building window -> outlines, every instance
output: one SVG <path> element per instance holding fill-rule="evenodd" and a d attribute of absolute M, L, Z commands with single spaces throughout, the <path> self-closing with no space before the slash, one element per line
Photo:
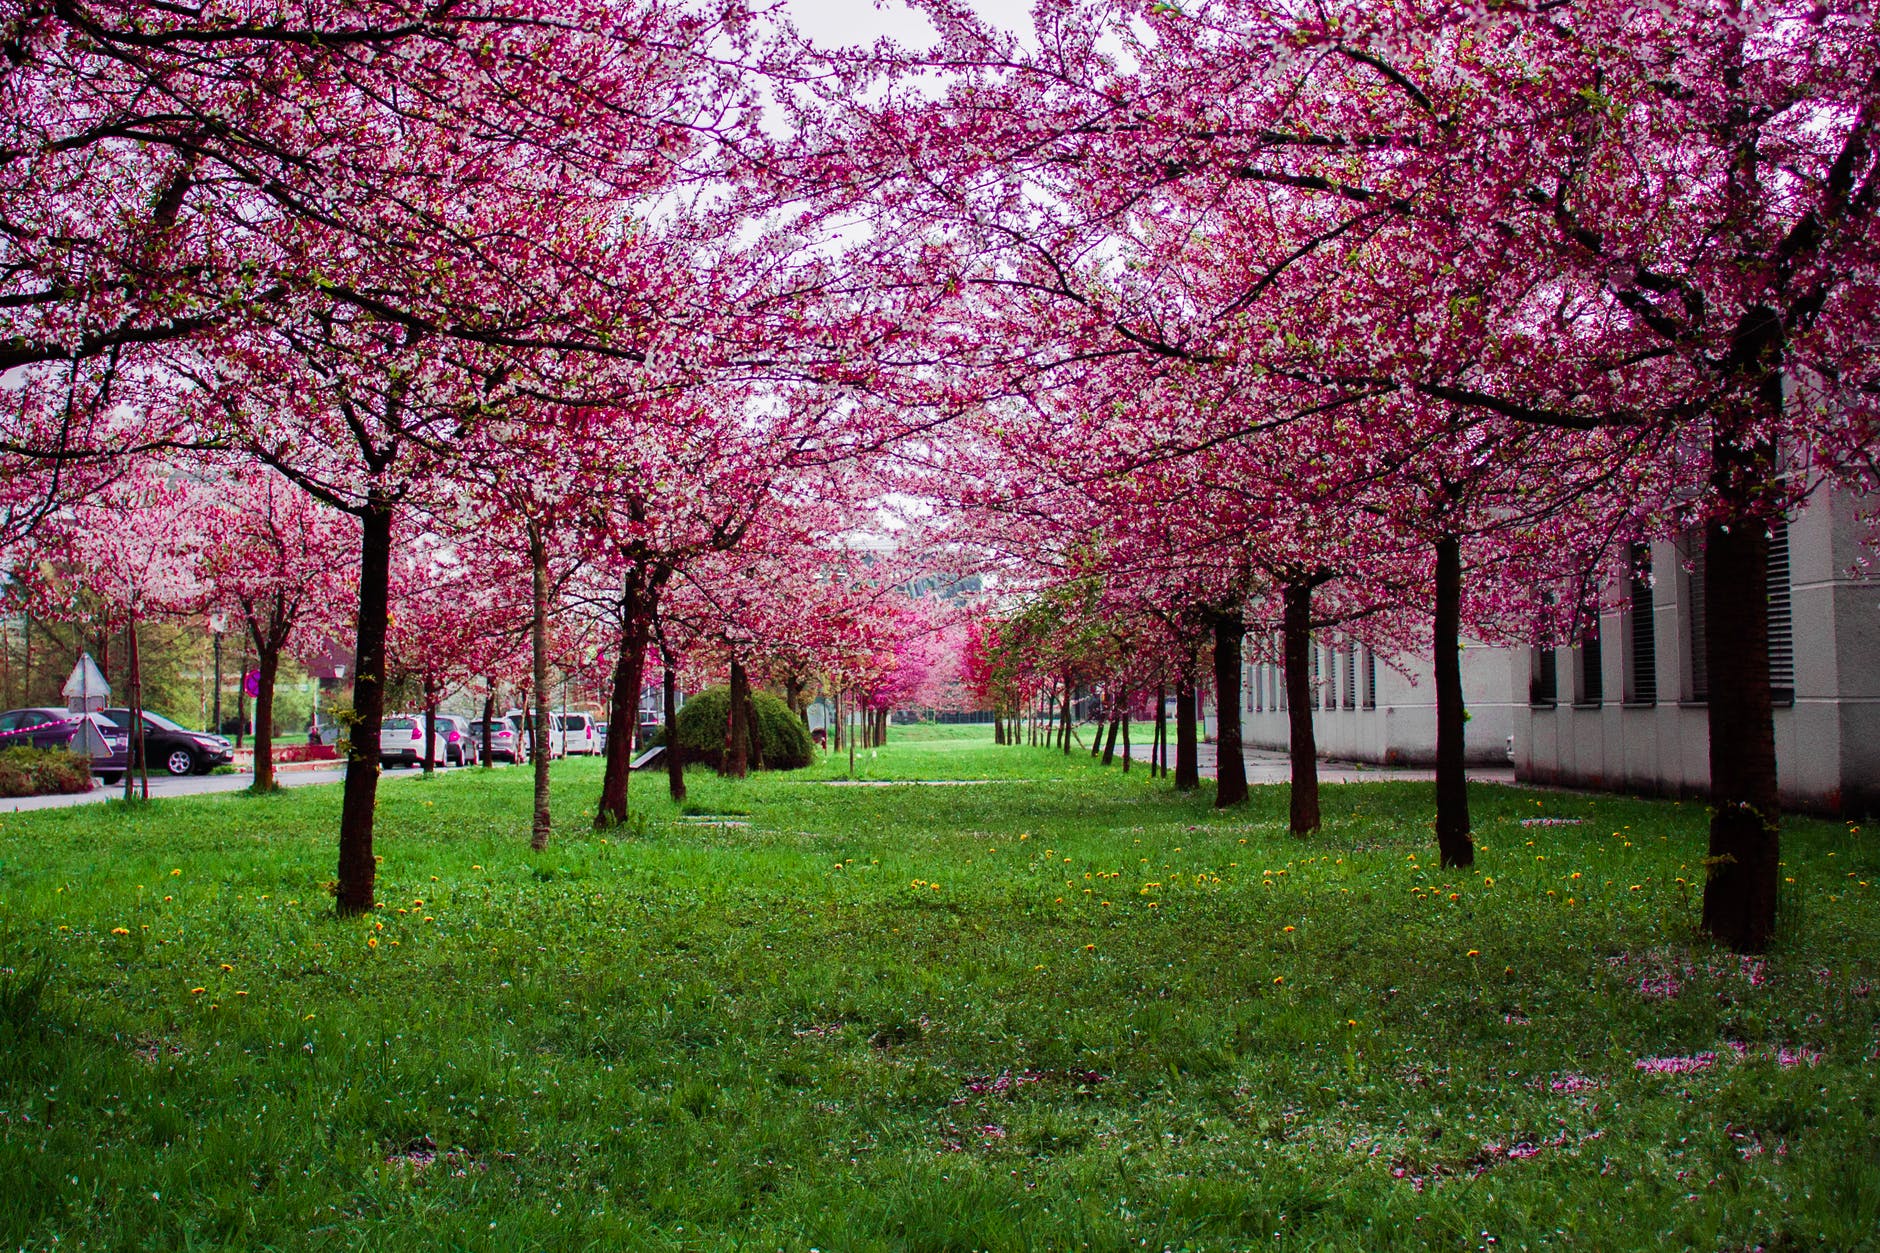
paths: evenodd
<path fill-rule="evenodd" d="M 1598 706 L 1603 703 L 1603 678 L 1599 620 L 1595 616 L 1590 624 L 1583 630 L 1578 647 L 1574 649 L 1575 675 L 1575 705 Z"/>
<path fill-rule="evenodd" d="M 1555 650 L 1551 647 L 1535 646 L 1531 651 L 1530 704 L 1534 706 L 1551 707 L 1557 703 L 1558 694 Z"/>
<path fill-rule="evenodd" d="M 1630 551 L 1630 574 L 1628 595 L 1626 640 L 1628 653 L 1624 659 L 1625 703 L 1651 706 L 1657 700 L 1657 678 L 1651 549 L 1648 544 L 1633 544 Z"/>
<path fill-rule="evenodd" d="M 1772 699 L 1777 704 L 1792 704 L 1795 693 L 1794 647 L 1792 613 L 1792 591 L 1789 534 L 1787 521 L 1780 521 L 1771 529 L 1767 570 L 1767 601 L 1769 670 Z"/>
<path fill-rule="evenodd" d="M 1792 703 L 1794 696 L 1794 644 L 1792 614 L 1792 578 L 1788 527 L 1785 519 L 1771 527 L 1766 568 L 1766 615 L 1769 676 L 1772 698 L 1776 704 Z M 1707 601 L 1706 597 L 1704 536 L 1701 530 L 1687 534 L 1682 549 L 1691 567 L 1687 582 L 1686 627 L 1690 659 L 1688 699 L 1695 703 L 1708 700 Z"/>
<path fill-rule="evenodd" d="M 1372 649 L 1368 646 L 1363 649 L 1363 691 L 1362 702 L 1363 708 L 1374 710 L 1377 706 L 1377 687 L 1376 658 Z"/>
<path fill-rule="evenodd" d="M 1707 617 L 1704 536 L 1702 529 L 1687 534 L 1681 547 L 1684 556 L 1690 567 L 1685 584 L 1686 595 L 1684 600 L 1688 674 L 1685 699 L 1695 703 L 1708 702 L 1707 649 Z"/>
<path fill-rule="evenodd" d="M 1343 687 L 1341 704 L 1343 709 L 1352 710 L 1356 708 L 1356 678 L 1357 644 L 1348 642 L 1342 651 L 1343 669 Z"/>
<path fill-rule="evenodd" d="M 1317 642 L 1309 639 L 1307 645 L 1309 663 L 1308 708 L 1315 709 L 1320 705 L 1321 679 L 1321 650 Z"/>

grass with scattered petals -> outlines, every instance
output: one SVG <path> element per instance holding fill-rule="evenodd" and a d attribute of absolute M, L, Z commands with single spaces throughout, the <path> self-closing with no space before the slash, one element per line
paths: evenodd
<path fill-rule="evenodd" d="M 596 762 L 556 765 L 558 837 L 544 855 L 528 851 L 528 774 L 518 770 L 389 777 L 380 799 L 380 908 L 372 919 L 335 919 L 329 900 L 337 788 L 9 815 L 0 833 L 0 1242 L 6 1248 L 899 1249 L 1874 1248 L 1880 1214 L 1880 844 L 1848 823 L 1788 820 L 1782 945 L 1754 962 L 1716 950 L 1694 933 L 1703 807 L 1486 786 L 1473 790 L 1481 858 L 1468 874 L 1436 866 L 1426 784 L 1328 787 L 1325 831 L 1305 842 L 1286 835 L 1284 788 L 1263 788 L 1234 812 L 1076 754 L 990 746 L 985 728 L 899 729 L 890 748 L 858 755 L 857 775 L 884 786 L 840 786 L 847 758 L 734 784 L 695 772 L 683 810 L 664 800 L 663 776 L 635 779 L 636 831 L 592 832 Z"/>

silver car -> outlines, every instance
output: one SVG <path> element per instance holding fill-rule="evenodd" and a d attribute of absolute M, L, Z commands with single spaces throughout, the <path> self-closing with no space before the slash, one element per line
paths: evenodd
<path fill-rule="evenodd" d="M 507 716 L 490 720 L 488 734 L 489 756 L 492 761 L 499 760 L 517 764 L 527 763 L 530 748 L 517 722 Z M 481 720 L 469 722 L 470 735 L 480 754 L 484 743 L 485 727 Z"/>
<path fill-rule="evenodd" d="M 381 724 L 379 743 L 381 764 L 413 766 L 420 764 L 425 756 L 424 715 L 402 714 L 384 718 Z M 435 766 L 446 763 L 444 748 L 444 726 L 441 716 L 430 742 L 430 760 Z"/>

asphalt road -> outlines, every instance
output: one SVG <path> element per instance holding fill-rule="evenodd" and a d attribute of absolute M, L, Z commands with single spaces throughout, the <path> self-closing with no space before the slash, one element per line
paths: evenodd
<path fill-rule="evenodd" d="M 252 773 L 245 773 L 176 777 L 154 774 L 149 778 L 151 798 L 199 795 L 239 791 L 252 784 Z M 120 798 L 123 794 L 122 781 L 112 786 L 97 785 L 88 793 L 68 795 L 0 799 L 0 813 L 66 807 Z M 282 787 L 299 787 L 338 783 L 344 779 L 344 768 L 337 767 L 309 770 L 277 770 L 276 778 Z M 382 772 L 381 781 L 423 774 L 415 769 L 387 769 Z M 454 771 L 465 767 L 442 767 L 443 771 Z"/>

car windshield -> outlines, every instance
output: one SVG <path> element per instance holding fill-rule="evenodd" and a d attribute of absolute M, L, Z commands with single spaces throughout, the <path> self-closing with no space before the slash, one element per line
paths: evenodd
<path fill-rule="evenodd" d="M 387 718 L 382 723 L 383 729 L 389 731 L 409 731 L 415 729 L 415 720 L 407 717 Z"/>
<path fill-rule="evenodd" d="M 163 730 L 183 732 L 188 733 L 188 729 L 160 714 L 145 710 L 144 717 L 147 722 Z"/>

